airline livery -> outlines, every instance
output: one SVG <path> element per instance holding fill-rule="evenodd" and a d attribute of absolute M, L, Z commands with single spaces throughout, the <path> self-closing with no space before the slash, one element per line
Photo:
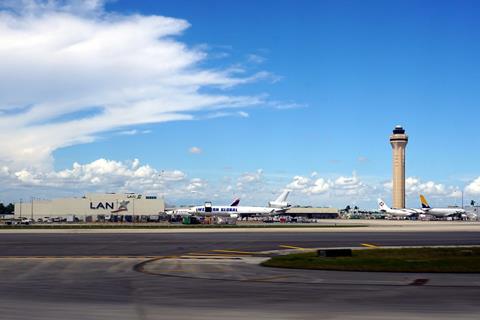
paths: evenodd
<path fill-rule="evenodd" d="M 257 215 L 271 215 L 285 213 L 286 209 L 291 206 L 286 201 L 290 191 L 286 189 L 276 200 L 270 201 L 268 207 L 246 206 L 238 206 L 240 199 L 236 199 L 230 206 L 212 206 L 212 202 L 207 202 L 202 206 L 197 206 L 189 208 L 184 208 L 167 211 L 166 213 L 170 215 L 187 215 L 210 216 L 218 216 L 231 217 L 235 218 L 240 216 Z"/>
<path fill-rule="evenodd" d="M 406 208 L 390 208 L 382 199 L 378 199 L 378 203 L 379 209 L 380 211 L 395 217 L 406 218 L 416 217 L 417 216 L 424 213 L 424 211 L 420 209 Z"/>
<path fill-rule="evenodd" d="M 422 207 L 422 210 L 427 214 L 437 217 L 462 216 L 461 215 L 467 214 L 465 210 L 461 208 L 431 208 L 426 199 L 423 195 L 420 195 L 420 199 Z"/>

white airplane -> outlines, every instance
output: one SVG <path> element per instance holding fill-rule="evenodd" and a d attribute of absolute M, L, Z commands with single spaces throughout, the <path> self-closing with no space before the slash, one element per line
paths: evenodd
<path fill-rule="evenodd" d="M 191 207 L 189 208 L 179 208 L 165 211 L 165 213 L 169 215 L 180 216 L 187 216 L 195 214 L 196 211 L 193 209 L 197 207 Z M 236 198 L 230 205 L 230 207 L 236 207 L 238 206 L 240 202 L 240 198 Z"/>
<path fill-rule="evenodd" d="M 220 216 L 236 218 L 243 215 L 268 215 L 284 213 L 290 205 L 285 201 L 289 193 L 284 191 L 281 196 L 274 201 L 268 203 L 277 206 L 275 207 L 240 206 L 239 207 L 235 200 L 230 206 L 212 206 L 212 202 L 207 202 L 202 206 L 197 206 L 189 208 L 167 211 L 166 213 L 170 215 L 188 215 L 211 216 Z M 285 206 L 279 206 L 283 204 Z"/>
<path fill-rule="evenodd" d="M 440 218 L 444 217 L 457 216 L 462 217 L 462 215 L 466 215 L 466 211 L 464 209 L 460 208 L 431 208 L 426 199 L 423 195 L 420 195 L 420 199 L 422 207 L 422 209 L 426 215 L 427 214 Z"/>
<path fill-rule="evenodd" d="M 404 208 L 391 208 L 387 205 L 385 203 L 382 199 L 378 199 L 378 203 L 379 209 L 380 211 L 395 217 L 404 218 L 410 218 L 424 213 L 425 212 L 420 209 Z"/>

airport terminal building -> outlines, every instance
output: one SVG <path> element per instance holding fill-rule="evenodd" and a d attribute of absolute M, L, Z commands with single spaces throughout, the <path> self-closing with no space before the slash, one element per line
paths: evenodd
<path fill-rule="evenodd" d="M 155 195 L 144 195 L 132 193 L 91 193 L 79 198 L 63 198 L 48 200 L 33 200 L 29 202 L 23 202 L 15 203 L 15 218 L 20 218 L 24 217 L 36 220 L 44 218 L 62 217 L 71 219 L 75 218 L 84 221 L 110 221 L 114 219 L 122 221 L 126 216 L 130 220 L 134 217 L 159 215 L 157 214 L 165 212 L 165 203 L 163 197 Z"/>

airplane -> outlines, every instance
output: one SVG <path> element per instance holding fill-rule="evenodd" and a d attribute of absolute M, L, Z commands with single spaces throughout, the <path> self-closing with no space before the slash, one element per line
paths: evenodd
<path fill-rule="evenodd" d="M 382 199 L 378 199 L 378 203 L 379 209 L 380 211 L 395 217 L 404 218 L 409 218 L 417 216 L 424 213 L 424 211 L 420 209 L 406 208 L 391 208 L 387 205 L 385 203 Z"/>
<path fill-rule="evenodd" d="M 426 215 L 427 214 L 428 214 L 438 218 L 457 216 L 461 217 L 461 216 L 466 214 L 465 210 L 461 208 L 431 208 L 426 199 L 424 195 L 420 195 L 420 200 L 422 205 L 422 209 Z"/>
<path fill-rule="evenodd" d="M 202 206 L 198 206 L 168 211 L 166 213 L 170 215 L 188 215 L 211 216 L 220 216 L 236 218 L 240 216 L 257 215 L 269 215 L 285 213 L 286 210 L 290 205 L 285 201 L 289 193 L 284 191 L 276 200 L 268 203 L 274 205 L 268 207 L 246 206 L 238 206 L 238 204 L 235 200 L 230 206 L 212 206 L 212 202 L 207 202 Z"/>
<path fill-rule="evenodd" d="M 180 208 L 169 210 L 168 209 L 165 213 L 169 215 L 182 216 L 186 216 L 193 215 L 195 212 L 196 211 L 192 209 L 196 207 L 191 207 L 189 208 Z M 238 206 L 240 202 L 240 198 L 235 198 L 231 204 L 230 203 L 230 207 L 236 207 Z"/>

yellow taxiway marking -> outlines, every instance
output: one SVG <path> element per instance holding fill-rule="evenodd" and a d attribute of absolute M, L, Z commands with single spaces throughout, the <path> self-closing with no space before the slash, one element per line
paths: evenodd
<path fill-rule="evenodd" d="M 361 243 L 362 246 L 372 248 L 377 248 L 380 247 L 372 244 L 365 243 Z"/>
<path fill-rule="evenodd" d="M 279 247 L 290 249 L 306 250 L 308 250 L 310 249 L 296 246 L 283 245 L 279 245 Z"/>
<path fill-rule="evenodd" d="M 255 252 L 238 251 L 235 250 L 211 250 L 212 252 L 232 254 L 246 254 L 244 255 L 258 254 Z"/>

